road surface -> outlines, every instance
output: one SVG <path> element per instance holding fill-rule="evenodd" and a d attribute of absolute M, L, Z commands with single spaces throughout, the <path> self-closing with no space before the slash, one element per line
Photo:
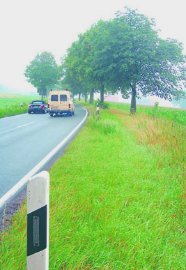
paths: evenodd
<path fill-rule="evenodd" d="M 75 116 L 71 117 L 67 116 L 61 117 L 50 117 L 49 114 L 24 114 L 0 119 L 0 198 L 8 191 L 23 177 L 34 167 L 57 145 L 73 130 L 84 117 L 86 112 L 80 107 L 76 107 Z"/>

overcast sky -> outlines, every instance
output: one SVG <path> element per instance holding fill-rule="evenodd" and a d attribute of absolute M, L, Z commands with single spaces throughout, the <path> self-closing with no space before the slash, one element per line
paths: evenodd
<path fill-rule="evenodd" d="M 108 0 L 0 0 L 0 83 L 14 88 L 31 90 L 34 87 L 27 83 L 24 74 L 25 68 L 38 52 L 47 51 L 53 53 L 59 63 L 60 57 L 64 55 L 66 50 L 77 37 L 80 33 L 84 32 L 94 23 L 101 19 L 106 19 L 114 17 L 115 12 L 124 9 L 124 7 L 135 8 L 140 12 L 151 18 L 155 18 L 157 26 L 161 31 L 161 34 L 164 38 L 169 37 L 176 39 L 184 44 L 184 51 L 186 54 L 186 0 Z"/>

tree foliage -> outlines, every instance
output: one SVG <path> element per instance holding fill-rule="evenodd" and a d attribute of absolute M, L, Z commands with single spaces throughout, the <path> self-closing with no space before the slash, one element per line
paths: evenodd
<path fill-rule="evenodd" d="M 36 56 L 26 68 L 25 75 L 29 83 L 30 83 L 35 87 L 36 87 L 38 92 L 41 96 L 45 96 L 47 95 L 47 91 L 48 89 L 53 87 L 57 82 L 59 77 L 59 70 L 54 57 L 51 53 L 47 52 L 43 52 L 41 53 L 36 55 Z"/>
<path fill-rule="evenodd" d="M 127 10 L 127 13 L 119 13 L 115 20 L 120 25 L 126 25 L 125 30 L 120 38 L 126 45 L 122 53 L 117 45 L 117 54 L 119 57 L 117 64 L 117 69 L 121 72 L 118 80 L 114 78 L 114 81 L 121 90 L 124 96 L 132 95 L 131 103 L 131 112 L 136 110 L 136 98 L 137 94 L 148 95 L 155 95 L 165 99 L 171 100 L 178 90 L 184 89 L 185 79 L 185 59 L 182 53 L 182 47 L 176 40 L 164 40 L 159 37 L 155 27 L 154 21 L 149 19 L 133 10 Z M 116 44 L 117 40 L 115 40 Z"/>
<path fill-rule="evenodd" d="M 136 99 L 137 95 L 154 95 L 171 100 L 179 91 L 184 89 L 186 80 L 185 67 L 185 58 L 182 52 L 182 45 L 175 40 L 169 39 L 165 40 L 159 37 L 154 21 L 149 19 L 135 10 L 128 9 L 124 12 L 118 12 L 114 19 L 106 21 L 100 21 L 84 33 L 80 35 L 77 41 L 72 44 L 67 53 L 62 65 L 64 73 L 64 80 L 75 89 L 82 89 L 82 91 L 90 93 L 92 89 L 100 91 L 101 102 L 104 100 L 104 90 L 115 92 L 120 90 L 125 98 L 131 95 L 131 112 L 136 111 Z"/>

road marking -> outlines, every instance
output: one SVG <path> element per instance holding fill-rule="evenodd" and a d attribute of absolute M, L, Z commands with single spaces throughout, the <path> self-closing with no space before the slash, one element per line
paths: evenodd
<path fill-rule="evenodd" d="M 27 183 L 29 179 L 41 169 L 56 153 L 72 139 L 75 134 L 81 127 L 83 125 L 87 118 L 88 114 L 87 110 L 84 108 L 83 108 L 86 112 L 85 116 L 84 117 L 80 123 L 71 131 L 67 137 L 63 140 L 54 148 L 53 148 L 51 152 L 50 152 L 32 169 L 21 179 L 19 180 L 17 184 L 12 187 L 9 191 L 0 198 L 0 208 L 12 197 Z"/>
<path fill-rule="evenodd" d="M 32 122 L 21 125 L 16 127 L 17 128 L 19 128 L 27 126 L 32 124 L 36 122 L 33 121 Z"/>
<path fill-rule="evenodd" d="M 6 130 L 2 132 L 0 132 L 0 135 L 2 135 L 13 131 L 21 128 L 24 127 L 31 125 L 36 122 L 33 121 L 22 125 L 20 125 L 14 128 L 7 130 Z"/>

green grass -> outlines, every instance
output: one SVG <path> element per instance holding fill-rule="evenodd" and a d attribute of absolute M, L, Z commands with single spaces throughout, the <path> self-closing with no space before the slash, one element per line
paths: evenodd
<path fill-rule="evenodd" d="M 185 269 L 186 261 L 184 254 L 184 229 L 183 212 L 184 206 L 183 189 L 184 149 L 185 145 L 183 127 L 177 130 L 176 126 L 170 126 L 168 121 L 164 121 L 164 126 L 158 125 L 160 131 L 168 125 L 177 139 L 177 149 L 180 153 L 179 157 L 172 151 L 173 143 L 164 148 L 163 137 L 159 137 L 161 142 L 152 144 L 145 136 L 144 132 L 148 130 L 143 124 L 141 131 L 139 125 L 141 118 L 131 117 L 121 111 L 102 111 L 100 119 L 96 120 L 94 113 L 90 110 L 89 120 L 80 133 L 67 149 L 64 156 L 58 160 L 50 171 L 51 182 L 50 187 L 50 270 L 60 270 L 64 269 L 73 270 L 98 269 L 102 270 L 157 269 Z M 26 269 L 26 208 L 25 203 L 20 211 L 15 215 L 12 226 L 0 236 L 1 243 L 0 248 L 0 270 L 21 270 Z M 142 142 L 138 140 L 139 131 L 147 139 Z M 156 125 L 158 121 L 149 118 L 150 124 Z"/>
<path fill-rule="evenodd" d="M 137 113 L 144 113 L 150 116 L 157 118 L 163 118 L 167 120 L 172 120 L 170 121 L 176 122 L 182 125 L 186 125 L 186 110 L 181 109 L 177 109 L 161 107 L 157 107 L 143 106 L 137 105 Z M 129 112 L 130 110 L 130 106 L 129 104 L 113 103 L 109 103 L 109 105 L 111 108 L 115 108 L 120 109 L 124 111 Z"/>
<path fill-rule="evenodd" d="M 38 99 L 38 96 L 31 96 L 13 95 L 2 95 L 1 93 L 0 98 L 0 118 L 4 117 L 9 116 L 15 115 L 27 112 L 28 106 L 29 103 L 34 99 Z"/>

